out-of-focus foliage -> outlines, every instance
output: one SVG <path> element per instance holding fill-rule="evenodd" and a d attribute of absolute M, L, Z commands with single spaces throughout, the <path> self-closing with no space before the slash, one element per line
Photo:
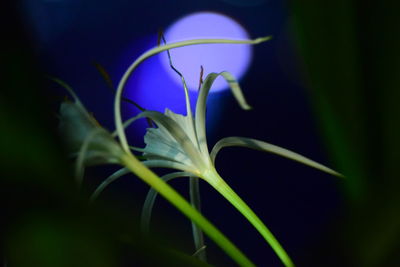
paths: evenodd
<path fill-rule="evenodd" d="M 398 14 L 399 6 L 395 1 L 358 1 L 341 0 L 337 1 L 292 1 L 293 29 L 298 38 L 299 48 L 304 61 L 316 113 L 334 159 L 347 179 L 346 185 L 349 204 L 346 216 L 337 229 L 322 247 L 319 243 L 318 248 L 309 259 L 318 266 L 399 266 L 400 234 L 400 164 L 400 54 L 398 50 L 400 46 L 400 18 Z"/>

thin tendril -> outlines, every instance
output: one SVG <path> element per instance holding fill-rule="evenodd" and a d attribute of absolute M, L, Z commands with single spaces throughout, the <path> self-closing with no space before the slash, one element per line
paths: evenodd
<path fill-rule="evenodd" d="M 169 50 L 170 49 L 166 50 L 169 62 L 170 67 L 179 75 L 182 81 L 185 91 L 186 100 L 187 110 L 187 115 L 191 118 L 192 118 L 192 114 L 191 110 L 189 94 L 186 82 L 183 75 L 182 74 L 173 64 L 171 55 Z M 167 43 L 163 33 L 161 29 L 159 32 L 158 43 L 159 46 L 162 39 L 163 42 L 165 46 Z"/>
<path fill-rule="evenodd" d="M 202 65 L 200 67 L 200 74 L 199 83 L 198 90 L 199 92 L 203 83 L 203 81 L 204 69 Z"/>

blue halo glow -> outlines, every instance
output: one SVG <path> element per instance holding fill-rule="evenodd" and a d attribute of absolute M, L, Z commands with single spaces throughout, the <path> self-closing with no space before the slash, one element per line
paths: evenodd
<path fill-rule="evenodd" d="M 200 73 L 200 66 L 204 66 L 204 77 L 211 72 L 229 71 L 238 79 L 244 75 L 251 61 L 252 49 L 250 45 L 222 44 L 210 44 L 206 45 L 191 46 L 174 49 L 170 51 L 174 66 L 184 75 L 189 89 L 196 91 L 198 88 Z M 192 39 L 213 38 L 249 39 L 248 34 L 242 26 L 232 19 L 224 15 L 210 12 L 201 12 L 188 15 L 180 19 L 170 26 L 165 33 L 167 43 Z M 158 55 L 162 64 L 177 84 L 181 85 L 181 80 L 179 76 L 171 70 L 166 53 Z M 218 78 L 213 85 L 211 91 L 219 91 L 227 88 L 227 84 L 222 78 Z"/>
<path fill-rule="evenodd" d="M 145 108 L 162 112 L 167 108 L 177 113 L 186 114 L 184 91 L 180 77 L 170 68 L 166 51 L 158 56 L 149 58 L 142 64 L 138 68 L 128 80 L 124 96 L 137 102 Z M 249 65 L 252 53 L 251 46 L 247 45 L 227 44 L 215 44 L 211 45 L 201 45 L 172 49 L 171 54 L 174 65 L 185 77 L 188 84 L 192 109 L 196 103 L 200 72 L 200 65 L 204 66 L 204 79 L 209 72 L 229 71 L 238 79 L 243 76 Z M 237 22 L 223 15 L 209 12 L 203 12 L 187 16 L 173 24 L 165 33 L 167 43 L 184 39 L 203 38 L 217 38 L 248 39 L 247 33 Z M 223 94 L 209 94 L 208 109 L 213 115 L 207 122 L 210 130 L 219 120 L 218 114 L 223 107 L 226 96 L 232 97 L 230 93 L 226 94 L 221 91 L 228 87 L 226 81 L 220 77 L 215 80 L 211 92 L 219 91 Z M 129 64 L 144 51 L 156 46 L 158 36 L 154 35 L 133 40 L 133 44 L 121 56 L 120 69 L 116 71 L 121 74 Z M 127 129 L 128 135 L 142 138 L 147 125 L 145 120 L 139 120 L 135 126 Z M 129 104 L 123 103 L 122 107 L 125 119 L 139 113 L 138 109 Z M 184 28 L 187 23 L 186 31 Z"/>

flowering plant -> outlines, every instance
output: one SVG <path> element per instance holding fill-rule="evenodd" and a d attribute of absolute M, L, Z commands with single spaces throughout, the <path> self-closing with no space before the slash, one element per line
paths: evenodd
<path fill-rule="evenodd" d="M 138 65 L 148 58 L 163 51 L 189 45 L 216 43 L 245 44 L 256 44 L 269 40 L 270 36 L 251 40 L 201 39 L 168 44 L 154 48 L 143 54 L 127 69 L 117 87 L 114 110 L 116 129 L 115 133 L 110 133 L 100 126 L 93 117 L 89 114 L 71 89 L 61 81 L 56 80 L 70 91 L 76 102 L 63 103 L 60 110 L 61 116 L 60 128 L 77 154 L 77 164 L 76 171 L 79 184 L 82 181 L 84 164 L 117 163 L 124 167 L 108 177 L 96 190 L 91 197 L 93 201 L 112 182 L 125 174 L 132 172 L 152 187 L 146 199 L 142 215 L 142 225 L 147 229 L 149 222 L 152 208 L 157 192 L 164 197 L 175 206 L 193 222 L 194 238 L 201 259 L 205 260 L 204 245 L 202 230 L 241 266 L 255 266 L 251 261 L 199 212 L 200 201 L 198 187 L 198 179 L 202 179 L 208 183 L 224 197 L 253 225 L 275 252 L 285 266 L 294 266 L 292 261 L 280 244 L 266 226 L 251 209 L 225 181 L 218 173 L 214 164 L 215 158 L 220 149 L 230 146 L 240 146 L 276 154 L 299 162 L 337 176 L 342 176 L 329 168 L 289 150 L 258 140 L 242 137 L 232 137 L 224 138 L 217 142 L 210 153 L 207 144 L 205 123 L 206 113 L 206 100 L 214 80 L 219 76 L 223 77 L 229 85 L 235 98 L 243 109 L 250 109 L 235 78 L 229 72 L 211 73 L 206 77 L 200 88 L 194 117 L 191 110 L 188 90 L 183 75 L 182 78 L 186 102 L 186 116 L 177 114 L 167 109 L 164 114 L 156 111 L 143 110 L 140 114 L 124 122 L 122 121 L 120 107 L 123 91 L 127 80 Z M 144 138 L 146 145 L 143 149 L 128 145 L 124 129 L 139 118 L 148 118 L 156 124 L 158 128 L 148 128 Z M 177 177 L 191 177 L 191 205 L 172 188 L 166 182 Z M 159 178 L 148 168 L 169 168 L 179 170 Z M 140 161 L 131 151 L 141 151 L 144 160 Z M 117 142 L 113 137 L 119 137 Z M 180 74 L 171 64 L 172 68 Z"/>

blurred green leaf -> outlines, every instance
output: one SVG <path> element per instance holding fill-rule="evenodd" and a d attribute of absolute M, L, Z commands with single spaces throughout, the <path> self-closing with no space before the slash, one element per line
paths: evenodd
<path fill-rule="evenodd" d="M 304 63 L 315 110 L 332 156 L 340 171 L 349 179 L 344 183 L 349 203 L 346 217 L 326 244 L 318 250 L 321 262 L 328 257 L 335 259 L 330 266 L 399 266 L 398 251 L 400 247 L 400 215 L 398 208 L 400 201 L 400 164 L 400 106 L 398 102 L 400 98 L 400 26 L 399 6 L 396 2 L 378 1 L 358 1 L 341 0 L 337 1 L 292 1 L 293 28 Z M 334 251 L 334 258 L 329 251 Z"/>

